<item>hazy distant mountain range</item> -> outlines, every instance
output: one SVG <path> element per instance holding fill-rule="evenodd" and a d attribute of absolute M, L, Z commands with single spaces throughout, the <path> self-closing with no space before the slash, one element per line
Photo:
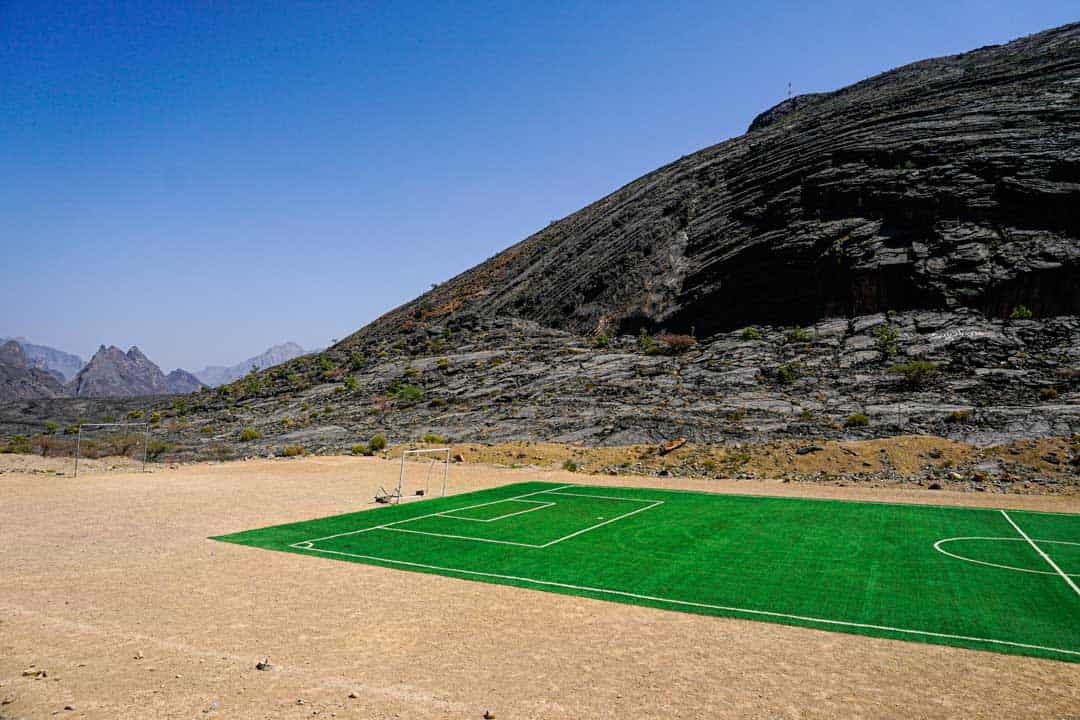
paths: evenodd
<path fill-rule="evenodd" d="M 249 372 L 253 367 L 261 369 L 282 363 L 305 354 L 305 350 L 295 342 L 288 342 L 273 346 L 260 355 L 255 356 L 231 366 L 208 366 L 194 373 L 195 377 L 203 383 L 211 387 L 215 387 L 232 381 L 241 377 Z"/>
<path fill-rule="evenodd" d="M 73 377 L 86 363 L 81 357 L 47 346 L 29 343 L 24 336 L 13 338 L 0 338 L 0 344 L 13 340 L 20 345 L 24 353 L 27 364 L 32 365 L 59 375 L 58 380 L 65 382 Z"/>
<path fill-rule="evenodd" d="M 28 359 L 21 345 L 17 341 L 10 340 L 0 345 L 0 399 L 20 399 L 62 397 L 68 394 L 67 390 L 55 376 L 40 368 L 28 363 Z"/>
<path fill-rule="evenodd" d="M 102 345 L 88 363 L 76 355 L 46 346 L 29 343 L 24 336 L 0 340 L 0 399 L 25 399 L 41 397 L 130 397 L 156 395 L 185 394 L 199 390 L 203 386 L 217 386 L 239 378 L 255 367 L 261 369 L 304 355 L 304 349 L 293 341 L 274 346 L 263 353 L 232 366 L 208 366 L 195 375 L 180 368 L 166 374 L 135 346 L 125 352 L 118 347 Z"/>

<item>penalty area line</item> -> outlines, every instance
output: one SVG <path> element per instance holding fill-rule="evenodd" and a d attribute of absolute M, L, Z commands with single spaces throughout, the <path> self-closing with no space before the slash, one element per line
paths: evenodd
<path fill-rule="evenodd" d="M 380 557 L 302 546 L 298 543 L 288 547 L 327 554 L 338 555 L 388 564 L 450 573 L 471 577 L 482 577 L 530 584 L 542 587 L 550 587 L 602 595 L 606 595 L 692 608 L 707 609 L 753 616 L 797 621 L 837 627 L 845 627 L 951 640 L 997 645 L 1050 652 L 1080 658 L 1080 651 L 1057 648 L 1026 643 L 872 624 L 822 618 L 770 611 L 743 608 L 667 598 L 616 590 L 583 586 L 516 576 L 446 567 Z"/>

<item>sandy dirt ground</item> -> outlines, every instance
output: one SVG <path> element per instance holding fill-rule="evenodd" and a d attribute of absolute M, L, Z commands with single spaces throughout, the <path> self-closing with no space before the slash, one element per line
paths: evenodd
<path fill-rule="evenodd" d="M 350 511 L 366 506 L 379 485 L 392 484 L 398 464 L 375 458 L 328 457 L 155 467 L 148 475 L 103 463 L 74 479 L 0 455 L 0 460 L 0 651 L 0 718 L 478 718 L 489 708 L 499 718 L 1080 718 L 1080 665 L 659 610 L 218 543 L 207 536 Z M 450 487 L 460 492 L 525 480 L 696 488 L 716 491 L 970 505 L 1080 512 L 1080 497 L 967 494 L 752 481 L 685 481 L 581 476 L 561 471 L 457 465 L 450 468 Z M 254 669 L 264 656 L 274 665 L 268 672 Z M 23 676 L 26 671 L 45 670 L 46 677 Z"/>

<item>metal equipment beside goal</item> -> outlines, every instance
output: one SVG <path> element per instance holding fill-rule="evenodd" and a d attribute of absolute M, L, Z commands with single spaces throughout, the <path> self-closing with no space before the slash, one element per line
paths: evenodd
<path fill-rule="evenodd" d="M 376 503 L 389 503 L 398 504 L 404 499 L 416 499 L 433 495 L 433 480 L 439 496 L 444 496 L 446 491 L 451 448 L 436 448 L 410 449 L 402 452 L 398 485 L 389 491 L 381 488 L 375 498 Z M 407 463 L 417 466 L 416 459 L 425 460 L 424 456 L 431 456 L 425 468 L 413 468 L 414 472 L 409 473 Z"/>

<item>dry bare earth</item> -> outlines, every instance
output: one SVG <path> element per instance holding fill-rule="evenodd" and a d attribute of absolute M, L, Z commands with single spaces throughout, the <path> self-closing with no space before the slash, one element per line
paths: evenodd
<path fill-rule="evenodd" d="M 251 718 L 479 718 L 488 707 L 500 718 L 755 717 L 1077 717 L 1080 713 L 1080 667 L 1074 664 L 679 613 L 274 552 L 206 540 L 209 535 L 355 510 L 396 476 L 396 464 L 379 459 L 326 457 L 157 468 L 150 474 L 101 469 L 76 479 L 29 473 L 25 465 L 0 477 L 0 684 L 0 717 L 181 718 L 204 717 Z M 985 505 L 1078 512 L 1080 497 L 969 494 L 740 481 L 663 479 L 664 486 L 734 492 Z M 530 479 L 659 485 L 661 479 L 582 477 L 560 472 L 455 464 L 449 481 L 456 492 Z M 21 676 L 31 666 L 48 672 L 44 680 Z M 268 673 L 253 668 L 264 655 L 275 665 Z"/>

